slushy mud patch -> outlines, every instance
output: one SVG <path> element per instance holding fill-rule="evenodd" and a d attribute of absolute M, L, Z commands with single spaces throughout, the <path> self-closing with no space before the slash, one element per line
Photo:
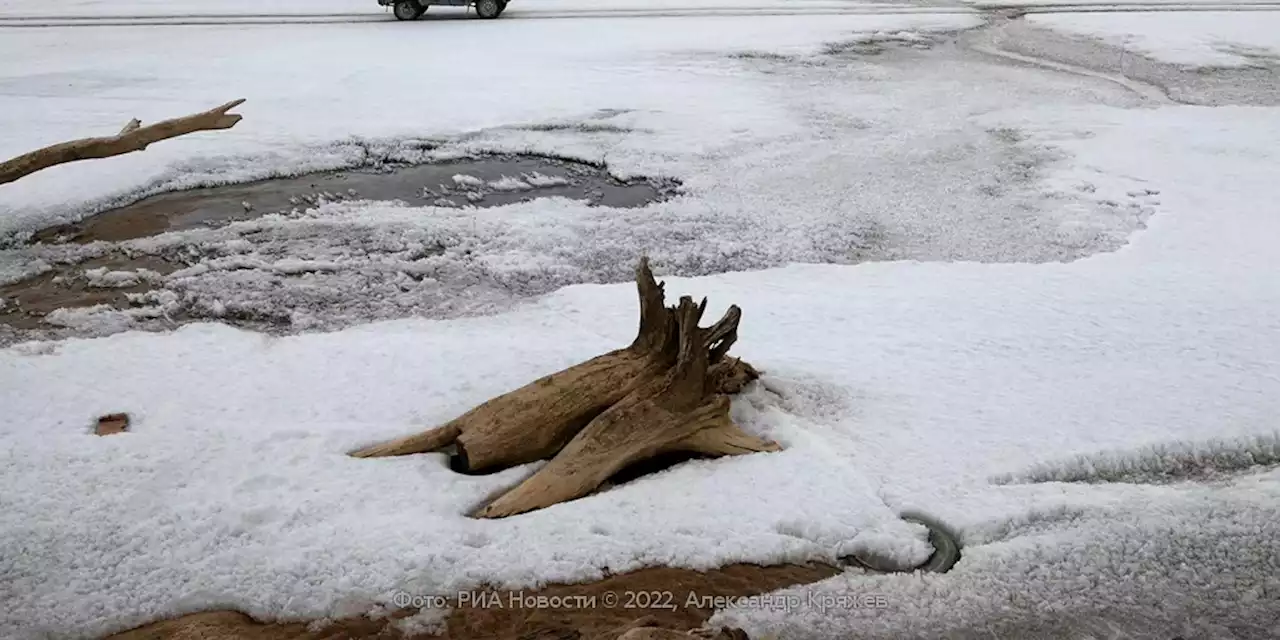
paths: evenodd
<path fill-rule="evenodd" d="M 864 56 L 872 56 L 881 54 L 891 49 L 914 49 L 921 50 L 930 49 L 940 43 L 953 38 L 955 36 L 946 32 L 934 32 L 924 33 L 912 31 L 885 31 L 865 34 L 853 39 L 829 43 L 824 46 L 821 53 L 826 56 L 841 56 L 845 55 Z"/>
<path fill-rule="evenodd" d="M 854 38 L 825 43 L 812 55 L 789 54 L 753 49 L 738 51 L 727 54 L 727 58 L 752 65 L 756 71 L 767 74 L 777 73 L 789 67 L 839 65 L 851 58 L 879 56 L 893 51 L 930 50 L 943 43 L 954 39 L 956 34 L 948 32 L 877 31 L 857 34 Z"/>
<path fill-rule="evenodd" d="M 602 166 L 541 156 L 504 155 L 413 166 L 383 165 L 377 168 L 356 169 L 159 194 L 72 224 L 53 227 L 35 234 L 35 241 L 49 243 L 108 241 L 115 242 L 149 236 L 164 232 L 214 227 L 280 212 L 303 209 L 341 200 L 401 201 L 417 205 L 492 207 L 544 197 L 565 197 L 604 206 L 636 207 L 668 197 L 677 185 L 673 181 L 644 179 L 623 181 L 612 178 Z"/>
<path fill-rule="evenodd" d="M 484 280 L 482 264 L 470 273 L 458 273 L 460 265 L 440 258 L 452 250 L 465 260 L 474 257 L 458 227 L 475 226 L 476 210 L 548 199 L 554 203 L 579 202 L 585 207 L 633 208 L 664 200 L 677 193 L 678 182 L 667 179 L 617 179 L 602 165 L 536 155 L 506 154 L 411 166 L 391 164 L 158 194 L 71 224 L 41 230 L 19 252 L 40 269 L 39 275 L 0 285 L 0 345 L 30 339 L 104 335 L 128 329 L 166 329 L 185 322 L 215 320 L 271 332 L 344 325 L 363 320 L 414 315 L 442 306 L 441 279 L 455 275 L 474 285 Z M 468 301 L 484 306 L 510 296 L 482 291 Z M 491 289 L 518 288 L 519 283 L 496 283 Z M 228 300 L 226 286 L 239 292 Z"/>
<path fill-rule="evenodd" d="M 522 126 L 515 129 L 538 132 L 563 132 L 588 134 L 595 133 L 629 133 L 634 131 L 630 128 L 604 123 L 580 122 L 576 123 L 546 123 Z"/>
<path fill-rule="evenodd" d="M 753 50 L 747 50 L 729 54 L 728 58 L 740 60 L 754 60 L 772 62 L 792 62 L 797 61 L 797 57 L 792 55 L 782 54 L 774 52 Z"/>
<path fill-rule="evenodd" d="M 432 638 L 438 640 L 612 640 L 631 628 L 642 626 L 681 631 L 699 628 L 725 603 L 789 587 L 813 583 L 839 574 L 841 569 L 821 564 L 764 566 L 737 564 L 703 572 L 657 566 L 609 576 L 591 583 L 550 585 L 538 590 L 512 591 L 477 590 L 468 594 L 468 603 L 449 599 L 450 609 L 387 608 L 380 617 L 360 616 L 314 623 L 263 623 L 234 611 L 212 611 L 154 623 L 111 636 L 107 640 L 160 640 L 198 637 L 208 640 L 284 640 Z M 408 622 L 419 616 L 438 621 L 435 627 L 422 630 Z"/>

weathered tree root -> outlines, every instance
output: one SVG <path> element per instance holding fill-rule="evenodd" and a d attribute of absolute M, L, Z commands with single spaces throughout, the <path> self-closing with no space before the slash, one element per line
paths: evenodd
<path fill-rule="evenodd" d="M 552 457 L 592 420 L 640 387 L 660 381 L 678 360 L 679 338 L 676 310 L 665 306 L 664 284 L 656 282 L 646 258 L 642 258 L 635 274 L 640 304 L 640 323 L 636 339 L 628 347 L 610 352 L 540 379 L 488 401 L 441 426 L 421 433 L 360 449 L 349 454 L 356 457 L 386 457 L 434 451 L 453 445 L 457 448 L 452 464 L 456 470 L 471 473 L 512 466 Z M 706 361 L 715 365 L 705 375 L 717 393 L 735 394 L 760 374 L 746 362 L 724 356 L 735 339 L 741 310 L 733 305 L 719 322 L 706 330 Z"/>
<path fill-rule="evenodd" d="M 663 284 L 655 282 L 647 260 L 642 259 L 635 275 L 640 302 L 640 324 L 637 336 L 630 346 L 604 354 L 539 379 L 523 387 L 493 398 L 438 428 L 419 434 L 364 448 L 351 453 L 355 457 L 383 457 L 434 451 L 456 443 L 455 469 L 468 472 L 512 466 L 551 457 L 594 418 L 639 386 L 661 377 L 676 360 L 675 322 L 664 303 Z"/>
<path fill-rule="evenodd" d="M 88 159 L 105 158 L 143 150 L 152 143 L 200 131 L 226 129 L 231 128 L 242 119 L 241 115 L 228 113 L 233 108 L 243 103 L 245 99 L 238 99 L 204 112 L 163 121 L 143 127 L 138 119 L 132 119 L 116 136 L 79 139 L 57 144 L 24 154 L 0 163 L 0 184 L 8 183 L 41 170 L 61 164 Z"/>
<path fill-rule="evenodd" d="M 730 421 L 728 396 L 737 393 L 760 375 L 749 363 L 726 355 L 736 341 L 741 309 L 731 305 L 720 320 L 705 329 L 698 325 L 707 305 L 683 296 L 677 307 L 665 307 L 663 284 L 656 282 L 644 257 L 635 272 L 640 304 L 639 332 L 632 344 L 547 376 L 488 401 L 435 429 L 351 452 L 354 457 L 384 457 L 434 451 L 453 445 L 456 450 L 452 464 L 455 470 L 472 473 L 552 458 L 539 472 L 477 512 L 477 517 L 494 518 L 517 514 L 586 495 L 628 465 L 661 454 L 679 452 L 718 456 L 780 450 L 778 445 L 745 433 Z"/>
<path fill-rule="evenodd" d="M 630 464 L 669 451 L 691 451 L 716 455 L 726 455 L 779 450 L 777 445 L 744 433 L 729 420 L 729 398 L 718 391 L 725 378 L 709 376 L 712 359 L 722 359 L 736 338 L 736 328 L 740 313 L 735 306 L 715 325 L 705 330 L 697 326 L 707 302 L 695 305 L 690 297 L 683 297 L 675 313 L 680 336 L 677 363 L 663 377 L 640 386 L 594 419 L 565 446 L 549 463 L 532 476 L 475 513 L 476 518 L 498 518 L 518 514 L 584 496 Z M 741 372 L 727 379 L 737 380 Z"/>

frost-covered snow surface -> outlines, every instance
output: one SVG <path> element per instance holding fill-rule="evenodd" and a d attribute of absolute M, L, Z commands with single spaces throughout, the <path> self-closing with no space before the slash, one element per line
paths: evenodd
<path fill-rule="evenodd" d="M 1165 62 L 1194 67 L 1236 67 L 1280 64 L 1280 12 L 1251 12 L 1203 12 L 1183 13 L 1161 12 L 1139 12 L 1119 14 L 1097 13 L 1082 13 L 1030 15 L 1025 18 L 1033 24 L 1070 33 L 1089 36 Z"/>
<path fill-rule="evenodd" d="M 826 559 L 889 532 L 919 556 L 922 532 L 893 519 L 897 509 L 925 510 L 961 530 L 967 557 L 945 577 L 839 577 L 812 587 L 829 593 L 886 593 L 889 609 L 734 613 L 736 622 L 797 637 L 906 635 L 1006 624 L 1044 614 L 1047 628 L 1116 601 L 1162 630 L 1187 622 L 1169 604 L 1199 602 L 1258 626 L 1275 610 L 1277 472 L 1269 471 L 1224 485 L 991 484 L 998 474 L 1127 450 L 1137 459 L 1162 446 L 1222 451 L 1225 442 L 1274 460 L 1280 400 L 1280 293 L 1268 270 L 1280 221 L 1257 204 L 1280 196 L 1270 169 L 1278 123 L 1271 109 L 1166 109 L 1137 112 L 1100 108 L 999 114 L 1075 158 L 1049 180 L 1066 184 L 1088 177 L 1102 192 L 1125 192 L 1135 180 L 1161 191 L 1162 215 L 1123 250 L 1067 264 L 1011 265 L 896 263 L 855 266 L 807 266 L 670 281 L 670 293 L 707 294 L 717 307 L 734 301 L 745 309 L 739 353 L 768 372 L 763 383 L 736 402 L 735 415 L 745 427 L 783 442 L 786 452 L 690 464 L 593 497 L 501 522 L 472 522 L 460 514 L 530 469 L 482 477 L 455 476 L 442 455 L 357 461 L 342 454 L 355 446 L 441 421 L 496 393 L 627 341 L 634 324 L 634 293 L 628 285 L 569 287 L 509 314 L 467 320 L 382 322 L 331 334 L 271 338 L 213 325 L 192 325 L 165 335 L 139 334 L 15 347 L 0 356 L 4 384 L 3 459 L 6 629 L 102 632 L 162 616 L 214 607 L 236 607 L 267 618 L 352 614 L 387 600 L 396 589 L 441 594 L 486 580 L 513 586 L 579 578 L 656 563 L 707 568 L 724 562 Z M 86 434 L 92 417 L 124 408 L 136 416 L 133 434 L 100 438 Z"/>
<path fill-rule="evenodd" d="M 346 201 L 216 229 L 144 239 L 130 249 L 207 248 L 186 273 L 96 271 L 85 277 L 101 288 L 163 278 L 207 285 L 212 305 L 268 289 L 267 275 L 300 276 L 318 297 L 359 298 L 363 282 L 323 278 L 416 267 L 415 247 L 445 243 L 422 267 L 480 284 L 452 289 L 453 301 L 495 292 L 490 312 L 520 293 L 547 293 L 517 308 L 480 317 L 372 322 L 334 332 L 275 338 L 210 323 L 95 339 L 19 344 L 0 353 L 0 637 L 89 637 L 180 613 L 231 607 L 265 619 L 307 619 L 375 611 L 399 592 L 446 595 L 484 583 L 521 588 L 658 564 L 703 568 L 734 562 L 826 560 L 863 548 L 916 564 L 930 552 L 922 528 L 898 520 L 901 511 L 925 511 L 959 531 L 966 557 L 946 576 L 846 574 L 805 589 L 831 597 L 882 594 L 887 608 L 724 612 L 723 620 L 787 638 L 1077 635 L 1155 637 L 1267 637 L 1278 621 L 1280 458 L 1280 288 L 1274 275 L 1280 110 L 1264 108 L 1146 108 L 1116 87 L 968 57 L 935 33 L 974 25 L 963 16 L 558 20 L 287 27 L 193 27 L 168 31 L 130 27 L 5 30 L 0 55 L 0 111 L 31 126 L 0 130 L 0 154 L 218 103 L 244 90 L 246 120 L 234 130 L 165 142 L 137 155 L 55 168 L 0 189 L 0 234 L 26 232 L 150 190 L 357 164 L 371 152 L 419 160 L 489 149 L 546 151 L 604 161 L 618 174 L 680 177 L 687 194 L 633 212 L 544 200 L 481 211 Z M 624 278 L 644 250 L 669 274 L 668 295 L 708 295 L 714 315 L 732 302 L 745 310 L 737 352 L 766 374 L 733 405 L 742 427 L 783 443 L 785 452 L 689 463 L 585 499 L 503 521 L 472 521 L 461 514 L 538 466 L 473 477 L 451 473 L 443 454 L 356 461 L 345 451 L 441 422 L 492 396 L 630 341 L 637 317 L 629 283 L 562 285 Z M 418 83 L 384 61 L 440 47 L 463 59 L 497 41 L 521 50 L 480 83 L 471 65 L 423 65 Z M 474 105 L 443 118 L 433 109 L 371 118 L 392 94 L 398 103 Z M 88 433 L 95 416 L 120 411 L 133 415 L 130 433 L 99 438 Z M 13 247 L 0 257 L 0 273 L 37 269 L 48 256 Z M 56 322 L 93 324 L 102 313 L 60 312 Z M 144 294 L 160 313 L 177 300 L 169 290 Z M 295 298 L 262 305 L 307 314 Z"/>
<path fill-rule="evenodd" d="M 451 317 L 509 308 L 514 302 L 570 284 L 619 282 L 631 269 L 616 257 L 647 252 L 677 275 L 692 276 L 810 262 L 852 263 L 881 259 L 1047 262 L 1069 260 L 1116 248 L 1155 211 L 1147 196 L 1098 197 L 1083 184 L 1049 194 L 1037 180 L 1062 160 L 1055 150 L 979 114 L 1042 103 L 1136 105 L 1136 98 L 1096 83 L 992 65 L 960 51 L 940 33 L 977 26 L 975 17 L 959 15 L 886 15 L 516 21 L 403 25 L 305 25 L 309 40 L 281 39 L 278 27 L 192 28 L 166 44 L 165 56 L 150 55 L 154 27 L 82 28 L 102 50 L 93 56 L 71 55 L 56 29 L 11 29 L 5 39 L 19 49 L 43 52 L 38 69 L 0 61 L 15 89 L 0 105 L 34 123 L 0 137 L 0 153 L 30 148 L 181 102 L 187 110 L 222 101 L 227 87 L 257 87 L 236 129 L 158 143 L 145 154 L 49 169 L 0 191 L 0 233 L 21 234 L 153 191 L 355 165 L 377 158 L 420 161 L 486 150 L 531 150 L 602 161 L 619 177 L 646 175 L 680 179 L 686 195 L 638 209 L 615 209 L 562 200 L 477 209 L 342 202 L 205 230 L 170 233 L 120 244 L 0 249 L 0 279 L 40 273 L 50 264 L 113 250 L 181 259 L 184 268 L 162 279 L 182 311 L 202 317 L 266 318 L 298 328 L 337 328 L 372 318 Z M 488 71 L 486 82 L 475 82 L 459 66 L 432 70 L 434 81 L 406 84 L 384 59 L 430 55 L 469 57 L 498 42 L 522 54 Z M 369 118 L 387 102 L 415 99 L 475 105 L 444 119 L 426 109 L 396 118 Z M 79 101 L 47 93 L 104 91 L 103 78 L 133 76 L 130 92 L 83 114 Z M 99 334 L 175 310 L 148 309 L 103 312 Z M 327 267 L 282 278 L 281 259 L 320 262 Z M 347 78 L 340 93 L 308 73 Z M 429 42 L 388 29 L 431 28 Z"/>
<path fill-rule="evenodd" d="M 810 587 L 781 590 L 773 598 L 806 603 L 786 615 L 760 608 L 724 610 L 711 619 L 714 624 L 740 625 L 766 637 L 806 639 L 856 638 L 1005 638 L 1020 640 L 1096 639 L 1268 639 L 1277 637 L 1280 560 L 1275 545 L 1280 533 L 1280 477 L 1274 472 L 1247 476 L 1228 486 L 1212 489 L 1194 486 L 1113 492 L 1108 505 L 1035 510 L 969 548 L 962 565 L 946 576 L 840 576 Z M 845 606 L 862 598 L 879 606 Z"/>

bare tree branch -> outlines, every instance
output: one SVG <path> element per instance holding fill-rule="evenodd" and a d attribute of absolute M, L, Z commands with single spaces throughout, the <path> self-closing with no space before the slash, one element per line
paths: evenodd
<path fill-rule="evenodd" d="M 143 127 L 139 121 L 133 118 L 116 136 L 87 138 L 60 143 L 21 155 L 0 163 L 0 184 L 9 183 L 36 172 L 57 165 L 82 160 L 109 157 L 142 150 L 153 143 L 199 131 L 229 129 L 241 120 L 241 115 L 228 113 L 229 110 L 243 103 L 245 99 L 238 99 L 204 112 L 163 121 Z"/>

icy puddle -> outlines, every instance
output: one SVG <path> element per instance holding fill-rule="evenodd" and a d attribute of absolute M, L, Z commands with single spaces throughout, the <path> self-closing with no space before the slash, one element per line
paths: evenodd
<path fill-rule="evenodd" d="M 613 207 L 636 207 L 660 200 L 670 192 L 670 186 L 661 181 L 639 180 L 624 183 L 611 177 L 604 168 L 584 163 L 537 156 L 495 156 L 481 159 L 377 170 L 368 168 L 161 194 L 87 219 L 76 224 L 53 227 L 36 234 L 35 241 L 58 242 L 126 241 L 168 231 L 179 231 L 252 219 L 270 213 L 312 206 L 322 202 L 349 199 L 390 201 L 399 200 L 415 205 L 492 207 L 544 197 L 565 197 Z"/>
<path fill-rule="evenodd" d="M 32 278 L 0 286 L 0 344 L 24 339 L 104 334 L 128 328 L 161 328 L 185 322 L 216 319 L 249 326 L 302 328 L 291 313 L 229 308 L 214 298 L 162 290 L 170 276 L 196 275 L 194 269 L 268 272 L 264 286 L 279 287 L 279 278 L 304 279 L 345 269 L 335 264 L 297 258 L 292 250 L 301 245 L 338 245 L 342 229 L 297 229 L 315 221 L 316 208 L 393 205 L 428 216 L 442 208 L 464 211 L 557 197 L 613 208 L 640 207 L 673 195 L 676 181 L 641 178 L 625 181 L 613 178 L 603 166 L 534 155 L 498 155 L 425 165 L 357 169 L 160 194 L 71 224 L 49 228 L 37 233 L 31 242 L 68 249 L 66 261 L 50 260 L 54 268 Z M 371 268 L 367 260 L 355 270 L 404 294 L 433 279 L 420 262 L 438 252 L 431 241 L 420 243 L 352 238 L 348 228 L 346 240 L 370 246 L 362 257 L 376 256 L 382 268 Z M 234 265 L 236 252 L 226 243 L 250 245 L 283 259 L 272 264 L 257 258 Z M 272 252 L 272 236 L 288 235 L 292 245 Z M 374 317 L 382 315 L 371 309 L 351 310 L 351 316 Z M 377 304 L 379 286 L 370 286 L 372 304 Z M 314 301 L 298 301 L 303 307 L 330 306 Z M 348 250 L 336 259 L 354 257 Z M 224 261 L 209 268 L 211 258 Z"/>

